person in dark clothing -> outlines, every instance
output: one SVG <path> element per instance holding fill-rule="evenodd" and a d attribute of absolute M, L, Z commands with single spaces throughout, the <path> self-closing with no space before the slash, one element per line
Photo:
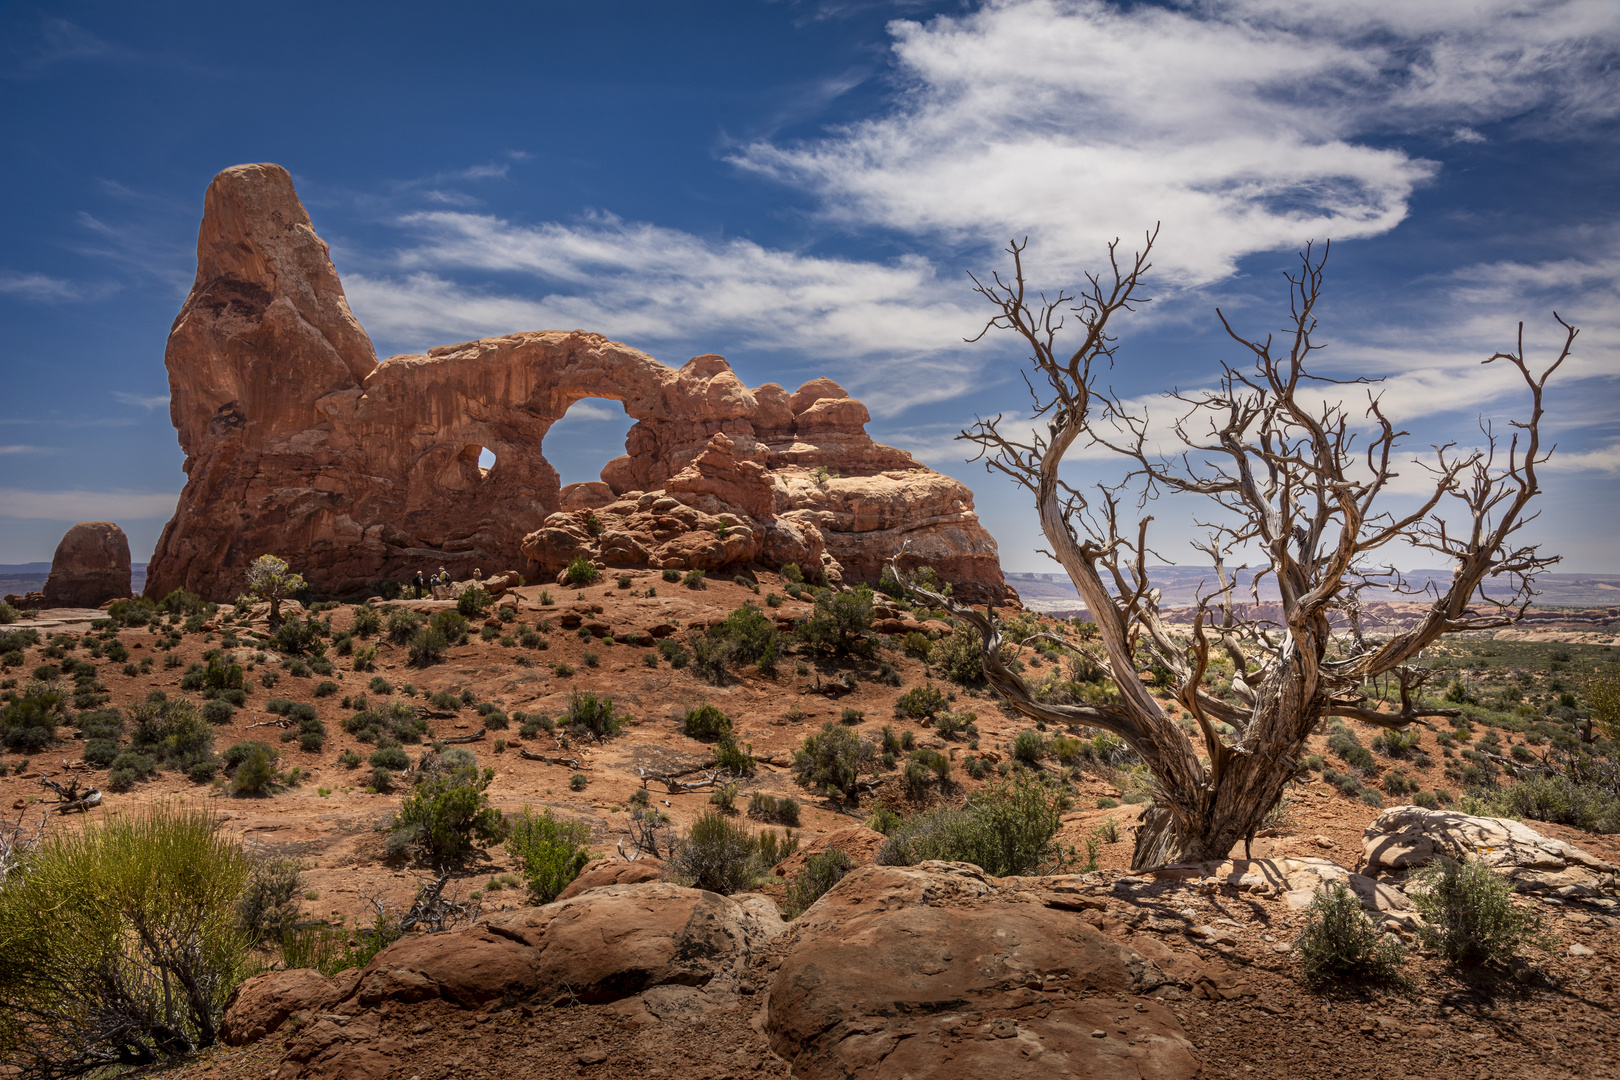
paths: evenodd
<path fill-rule="evenodd" d="M 420 600 L 424 591 L 428 586 L 422 572 L 418 570 L 415 575 L 414 582 L 415 598 Z"/>

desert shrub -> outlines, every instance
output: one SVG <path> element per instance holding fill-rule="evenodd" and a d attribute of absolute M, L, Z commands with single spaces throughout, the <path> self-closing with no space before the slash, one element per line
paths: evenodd
<path fill-rule="evenodd" d="M 1421 733 L 1416 730 L 1401 731 L 1395 730 L 1387 730 L 1374 737 L 1371 744 L 1372 750 L 1391 758 L 1404 758 L 1413 756 L 1421 742 Z"/>
<path fill-rule="evenodd" d="M 1316 983 L 1345 979 L 1368 981 L 1398 980 L 1400 967 L 1404 960 L 1404 947 L 1391 935 L 1383 934 L 1363 910 L 1359 898 L 1341 882 L 1335 882 L 1315 896 L 1305 914 L 1306 924 L 1293 946 L 1299 952 L 1306 980 Z"/>
<path fill-rule="evenodd" d="M 299 912 L 299 901 L 304 889 L 300 863 L 295 859 L 267 858 L 254 863 L 245 886 L 235 905 L 237 923 L 254 943 L 268 939 L 279 941 L 286 932 L 292 929 Z"/>
<path fill-rule="evenodd" d="M 202 708 L 203 719 L 214 725 L 221 725 L 229 722 L 235 714 L 235 708 L 226 701 L 217 699 L 206 702 Z"/>
<path fill-rule="evenodd" d="M 8 749 L 19 752 L 34 752 L 42 749 L 55 740 L 57 726 L 61 721 L 63 696 L 59 690 L 36 682 L 27 685 L 22 695 L 9 703 L 0 713 L 0 743 Z"/>
<path fill-rule="evenodd" d="M 505 845 L 507 850 L 521 865 L 531 898 L 539 904 L 550 903 L 574 880 L 589 859 L 589 827 L 584 821 L 556 818 L 549 807 L 537 814 L 527 806 L 510 820 Z"/>
<path fill-rule="evenodd" d="M 510 725 L 510 719 L 505 712 L 497 707 L 490 707 L 484 714 L 484 726 L 490 730 L 507 730 Z M 483 711 L 483 705 L 479 709 Z"/>
<path fill-rule="evenodd" d="M 570 789 L 577 792 L 585 790 L 589 782 L 588 778 L 583 773 L 574 773 L 569 780 L 569 785 Z"/>
<path fill-rule="evenodd" d="M 381 630 L 382 620 L 380 613 L 373 607 L 362 605 L 355 608 L 351 631 L 354 636 L 363 638 L 373 636 Z"/>
<path fill-rule="evenodd" d="M 237 923 L 235 904 L 249 877 L 251 861 L 212 815 L 162 803 L 50 834 L 22 871 L 9 877 L 0 899 L 0 1064 L 25 1075 L 60 1076 L 127 1070 L 131 1065 L 177 1060 L 216 1043 L 226 999 L 241 976 L 252 942 Z"/>
<path fill-rule="evenodd" d="M 566 567 L 565 576 L 566 585 L 577 587 L 594 584 L 600 578 L 600 571 L 583 556 L 575 556 Z"/>
<path fill-rule="evenodd" d="M 819 732 L 808 736 L 793 755 L 795 779 L 803 787 L 846 799 L 854 795 L 861 770 L 870 768 L 873 752 L 872 744 L 863 742 L 854 730 L 827 721 Z"/>
<path fill-rule="evenodd" d="M 426 620 L 418 613 L 408 608 L 398 608 L 389 613 L 387 621 L 387 638 L 396 645 L 403 645 L 410 642 Z"/>
<path fill-rule="evenodd" d="M 340 689 L 337 683 L 327 680 L 319 683 L 314 687 L 313 696 L 317 698 L 335 696 Z"/>
<path fill-rule="evenodd" d="M 277 627 L 271 639 L 270 646 L 287 656 L 294 657 L 322 654 L 326 648 L 322 638 L 325 627 L 319 620 L 312 616 L 306 619 L 288 618 Z"/>
<path fill-rule="evenodd" d="M 682 576 L 680 570 L 673 568 L 664 568 L 661 573 L 662 580 L 668 583 L 678 583 Z"/>
<path fill-rule="evenodd" d="M 864 721 L 865 715 L 864 711 L 851 707 L 846 706 L 841 710 L 840 717 L 840 721 L 847 725 L 857 725 Z"/>
<path fill-rule="evenodd" d="M 1376 790 L 1372 788 L 1364 788 L 1359 791 L 1358 796 L 1363 803 L 1374 808 L 1382 808 L 1384 805 L 1384 800 L 1381 794 Z"/>
<path fill-rule="evenodd" d="M 435 614 L 430 624 L 417 630 L 411 637 L 408 649 L 409 663 L 414 666 L 424 667 L 443 662 L 448 647 L 462 640 L 466 633 L 466 620 L 456 612 L 441 611 Z"/>
<path fill-rule="evenodd" d="M 1047 751 L 1046 741 L 1040 733 L 1032 728 L 1017 733 L 1010 746 L 1010 752 L 1014 760 L 1031 767 L 1036 766 Z"/>
<path fill-rule="evenodd" d="M 784 899 L 783 914 L 789 920 L 795 919 L 835 885 L 855 867 L 853 861 L 847 853 L 836 847 L 808 856 L 804 868 L 789 885 Z"/>
<path fill-rule="evenodd" d="M 803 642 L 812 648 L 838 655 L 872 655 L 877 645 L 871 627 L 873 615 L 874 593 L 869 586 L 859 585 L 842 591 L 824 589 L 817 592 L 811 612 L 798 625 L 796 632 Z"/>
<path fill-rule="evenodd" d="M 1593 833 L 1620 833 L 1620 797 L 1595 784 L 1580 784 L 1565 776 L 1521 777 L 1510 786 L 1493 790 L 1488 794 L 1486 811 L 1489 815 L 1531 819 L 1568 825 Z"/>
<path fill-rule="evenodd" d="M 1345 760 L 1347 764 L 1360 770 L 1366 775 L 1374 775 L 1378 772 L 1376 762 L 1370 751 L 1363 747 L 1353 730 L 1341 722 L 1335 720 L 1328 729 L 1328 747 L 1330 751 Z"/>
<path fill-rule="evenodd" d="M 361 742 L 379 742 L 385 738 L 408 744 L 420 743 L 429 730 L 427 719 L 418 716 L 416 710 L 408 704 L 396 701 L 376 708 L 365 709 L 342 721 L 343 728 Z"/>
<path fill-rule="evenodd" d="M 86 740 L 83 756 L 84 761 L 90 764 L 101 767 L 110 766 L 119 754 L 118 743 L 110 739 L 100 738 L 91 738 Z"/>
<path fill-rule="evenodd" d="M 687 664 L 690 658 L 682 644 L 674 638 L 663 638 L 657 642 L 656 648 L 661 656 L 670 663 L 672 667 L 679 669 Z"/>
<path fill-rule="evenodd" d="M 272 748 L 263 742 L 237 743 L 228 750 L 225 759 L 227 769 L 233 773 L 229 789 L 231 794 L 238 796 L 255 796 L 268 794 L 278 778 L 278 753 Z"/>
<path fill-rule="evenodd" d="M 495 774 L 491 768 L 479 773 L 476 766 L 462 765 L 445 774 L 430 776 L 423 780 L 403 802 L 390 827 L 386 848 L 391 856 L 411 852 L 430 865 L 462 859 L 478 848 L 499 840 L 503 834 L 503 819 L 499 811 L 490 807 L 486 791 Z"/>
<path fill-rule="evenodd" d="M 1054 759 L 1066 766 L 1078 766 L 1083 758 L 1083 751 L 1085 744 L 1082 740 L 1065 735 L 1055 735 L 1046 744 L 1046 752 Z"/>
<path fill-rule="evenodd" d="M 1439 801 L 1434 793 L 1419 791 L 1412 795 L 1412 803 L 1425 809 L 1437 809 L 1439 805 Z"/>
<path fill-rule="evenodd" d="M 193 765 L 212 758 L 214 735 L 212 725 L 185 699 L 164 700 L 139 703 L 130 710 L 132 748 L 148 755 L 162 765 L 182 771 L 189 770 Z"/>
<path fill-rule="evenodd" d="M 728 734 L 720 739 L 715 746 L 715 760 L 719 767 L 737 775 L 752 775 L 756 763 L 751 754 L 751 744 L 739 745 L 733 737 Z"/>
<path fill-rule="evenodd" d="M 493 596 L 480 585 L 473 585 L 463 591 L 457 598 L 456 610 L 460 615 L 470 618 L 483 614 L 494 602 Z"/>
<path fill-rule="evenodd" d="M 575 689 L 571 695 L 568 710 L 560 720 L 578 733 L 588 735 L 599 740 L 617 734 L 630 719 L 628 715 L 616 710 L 612 698 Z"/>
<path fill-rule="evenodd" d="M 704 704 L 687 711 L 683 721 L 683 732 L 687 737 L 707 741 L 718 740 L 730 734 L 733 728 L 733 722 L 719 708 L 710 704 Z"/>
<path fill-rule="evenodd" d="M 386 768 L 396 772 L 408 770 L 412 765 L 409 757 L 402 747 L 396 745 L 380 746 L 370 754 L 367 760 L 373 766 Z"/>
<path fill-rule="evenodd" d="M 972 862 L 993 876 L 1028 874 L 1056 856 L 1053 840 L 1060 826 L 1065 800 L 1030 774 L 1019 774 L 1011 781 L 992 784 L 969 800 L 966 808 L 946 807 L 923 814 L 892 832 L 876 858 L 882 865 L 912 865 L 930 859 Z"/>
<path fill-rule="evenodd" d="M 1487 965 L 1506 966 L 1523 947 L 1532 944 L 1548 949 L 1551 939 L 1543 932 L 1541 915 L 1513 905 L 1511 884 L 1482 862 L 1436 858 L 1410 879 L 1406 889 L 1426 923 L 1420 930 L 1421 938 L 1452 962 L 1464 967 Z"/>
<path fill-rule="evenodd" d="M 909 689 L 896 700 L 895 715 L 917 719 L 932 717 L 945 710 L 948 704 L 946 696 L 942 691 L 930 685 L 926 685 Z"/>
<path fill-rule="evenodd" d="M 729 644 L 730 659 L 737 664 L 754 664 L 762 672 L 774 671 L 779 645 L 779 634 L 774 621 L 755 605 L 745 603 L 742 607 L 733 611 L 719 627 L 720 636 Z"/>
<path fill-rule="evenodd" d="M 736 822 L 719 811 L 707 811 L 695 820 L 685 838 L 677 843 L 668 863 L 675 877 L 681 884 L 725 895 L 750 889 L 765 870 L 759 843 L 742 822 Z"/>
<path fill-rule="evenodd" d="M 949 635 L 932 644 L 927 654 L 928 661 L 947 679 L 960 685 L 971 686 L 984 682 L 983 660 L 980 635 L 968 624 L 958 623 Z M 908 653 L 910 650 L 910 638 L 908 637 Z"/>
<path fill-rule="evenodd" d="M 729 673 L 727 669 L 732 657 L 730 644 L 715 631 L 691 633 L 688 640 L 691 650 L 691 663 L 694 673 L 705 681 L 717 686 L 724 686 Z"/>

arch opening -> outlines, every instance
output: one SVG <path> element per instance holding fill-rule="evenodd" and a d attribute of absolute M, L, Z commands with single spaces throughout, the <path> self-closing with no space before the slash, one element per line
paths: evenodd
<path fill-rule="evenodd" d="M 552 424 L 544 438 L 542 452 L 546 459 L 557 472 L 562 485 L 600 481 L 603 468 L 611 461 L 625 453 L 628 433 L 636 421 L 624 411 L 622 404 L 611 399 L 585 398 L 572 403 L 564 415 Z"/>
<path fill-rule="evenodd" d="M 475 469 L 480 480 L 487 480 L 496 464 L 496 456 L 493 450 L 478 444 L 467 444 L 460 452 L 458 457 L 464 466 Z"/>

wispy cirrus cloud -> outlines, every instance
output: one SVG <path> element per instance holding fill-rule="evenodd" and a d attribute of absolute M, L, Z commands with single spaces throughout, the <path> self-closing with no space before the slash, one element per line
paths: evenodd
<path fill-rule="evenodd" d="M 167 407 L 170 403 L 170 394 L 143 395 L 119 391 L 112 391 L 112 397 L 121 403 L 139 407 L 149 411 L 162 407 Z"/>
<path fill-rule="evenodd" d="M 883 227 L 972 247 L 1030 234 L 1043 245 L 1045 265 L 1062 272 L 1089 263 L 1103 241 L 1165 223 L 1156 265 L 1167 280 L 1194 284 L 1220 279 L 1246 254 L 1297 245 L 1312 237 L 1356 238 L 1384 233 L 1405 218 L 1411 193 L 1434 174 L 1436 164 L 1370 140 L 1393 133 L 1459 132 L 1535 111 L 1546 126 L 1565 128 L 1620 115 L 1620 15 L 1607 0 L 1441 0 L 1437 3 L 1241 0 L 1121 5 L 1095 0 L 998 0 L 962 17 L 890 24 L 903 88 L 890 112 L 799 144 L 754 143 L 731 157 L 738 166 L 817 194 L 826 219 L 853 227 Z"/>
<path fill-rule="evenodd" d="M 148 493 L 124 491 L 108 491 L 102 492 L 83 490 L 39 491 L 11 488 L 0 488 L 0 517 L 70 521 L 162 518 L 173 516 L 179 493 Z"/>
<path fill-rule="evenodd" d="M 344 278 L 351 305 L 369 330 L 382 338 L 423 342 L 532 329 L 590 328 L 631 343 L 650 344 L 724 335 L 750 349 L 810 353 L 822 366 L 853 373 L 876 357 L 885 360 L 884 378 L 854 379 L 877 412 L 960 394 L 972 383 L 962 340 L 983 322 L 963 289 L 944 287 L 932 262 L 917 256 L 882 263 L 821 257 L 771 249 L 744 239 L 711 240 L 676 230 L 600 216 L 577 225 L 522 226 L 487 215 L 435 212 L 409 215 L 400 222 L 416 239 L 396 256 L 401 275 L 352 274 Z M 526 276 L 536 282 L 538 295 L 524 296 L 466 285 L 448 276 L 454 270 Z M 895 377 L 925 366 L 928 380 L 895 385 Z"/>

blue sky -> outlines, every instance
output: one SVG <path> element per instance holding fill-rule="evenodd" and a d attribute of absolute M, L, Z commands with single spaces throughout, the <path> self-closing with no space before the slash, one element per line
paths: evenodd
<path fill-rule="evenodd" d="M 1531 530 L 1576 571 L 1615 571 L 1620 520 L 1620 7 L 1611 0 L 1239 0 L 1193 3 L 624 2 L 587 4 L 4 4 L 0 14 L 0 388 L 0 563 L 45 560 L 72 521 L 111 517 L 128 530 L 137 562 L 148 555 L 185 479 L 168 409 L 163 340 L 191 281 L 203 189 L 221 167 L 260 160 L 288 167 L 381 356 L 510 330 L 592 328 L 674 363 L 719 351 L 750 385 L 833 375 L 872 407 L 871 433 L 970 483 L 1009 570 L 1047 570 L 1028 500 L 970 463 L 951 436 L 978 414 L 1028 412 L 1012 340 L 965 343 L 986 317 L 965 275 L 997 268 L 1008 237 L 1029 237 L 1036 281 L 1057 288 L 1098 264 L 1106 241 L 1163 223 L 1150 304 L 1125 325 L 1112 388 L 1168 417 L 1156 392 L 1209 386 L 1218 359 L 1238 359 L 1213 310 L 1256 334 L 1282 326 L 1282 273 L 1305 241 L 1333 239 L 1321 363 L 1335 374 L 1385 377 L 1384 400 L 1417 455 L 1434 442 L 1478 443 L 1480 419 L 1517 416 L 1525 395 L 1482 357 L 1511 344 L 1520 318 L 1534 349 L 1550 343 L 1554 308 L 1584 331 L 1550 396 L 1558 455 L 1544 471 L 1543 515 Z M 621 448 L 628 421 L 615 403 L 580 402 L 546 443 L 565 481 L 588 479 Z M 1155 506 L 1158 552 L 1184 562 L 1193 506 Z M 1124 468 L 1100 455 L 1075 461 L 1078 480 L 1117 480 Z M 1399 565 L 1433 565 L 1414 551 Z"/>

